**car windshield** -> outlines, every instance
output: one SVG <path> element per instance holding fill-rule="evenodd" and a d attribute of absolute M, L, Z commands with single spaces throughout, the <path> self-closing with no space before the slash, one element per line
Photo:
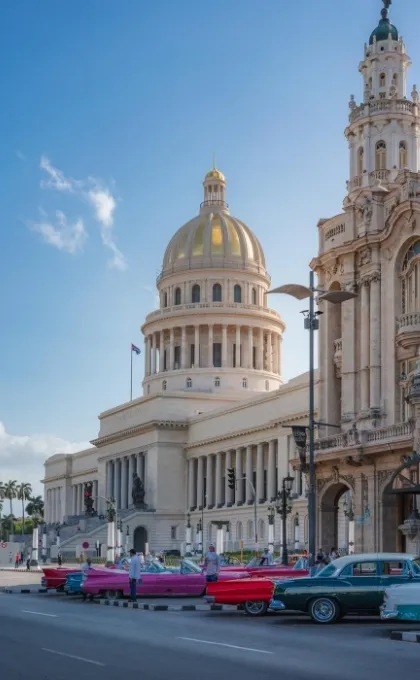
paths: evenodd
<path fill-rule="evenodd" d="M 149 562 L 143 565 L 142 566 L 142 572 L 147 573 L 160 573 L 166 571 L 164 567 L 158 562 Z"/>
<path fill-rule="evenodd" d="M 198 573 L 202 574 L 201 569 L 197 564 L 190 560 L 187 559 L 182 561 L 181 565 L 181 569 L 182 573 Z"/>
<path fill-rule="evenodd" d="M 254 557 L 246 566 L 248 568 L 254 568 L 260 565 L 261 560 L 262 559 L 258 557 Z"/>
<path fill-rule="evenodd" d="M 327 565 L 322 569 L 315 574 L 314 578 L 318 578 L 320 577 L 325 578 L 332 577 L 335 573 L 337 569 L 337 566 L 333 563 L 331 563 Z"/>
<path fill-rule="evenodd" d="M 413 572 L 416 576 L 420 576 L 420 558 L 415 558 L 411 563 L 412 570 Z"/>

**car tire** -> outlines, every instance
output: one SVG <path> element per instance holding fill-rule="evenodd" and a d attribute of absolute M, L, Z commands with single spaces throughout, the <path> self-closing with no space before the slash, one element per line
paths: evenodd
<path fill-rule="evenodd" d="M 107 591 L 103 591 L 103 594 L 106 599 L 119 599 L 121 596 L 121 591 L 113 590 L 105 590 Z"/>
<path fill-rule="evenodd" d="M 331 624 L 337 622 L 341 615 L 339 604 L 334 598 L 324 597 L 320 597 L 312 600 L 309 604 L 308 611 L 313 621 L 318 624 Z"/>
<path fill-rule="evenodd" d="M 265 615 L 268 609 L 268 603 L 264 601 L 252 601 L 250 600 L 245 602 L 243 606 L 245 612 L 248 616 L 252 616 L 256 617 Z"/>

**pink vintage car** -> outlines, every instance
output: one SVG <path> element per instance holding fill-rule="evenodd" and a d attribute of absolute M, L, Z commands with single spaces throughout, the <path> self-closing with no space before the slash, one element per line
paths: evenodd
<path fill-rule="evenodd" d="M 156 562 L 147 565 L 142 575 L 142 583 L 137 585 L 137 596 L 203 596 L 206 591 L 206 578 L 201 568 L 191 561 L 184 559 L 178 569 L 167 570 L 160 564 Z M 124 570 L 108 570 L 90 569 L 84 577 L 82 584 L 82 592 L 87 595 L 113 598 L 130 595 L 128 572 Z M 246 572 L 240 573 L 230 571 L 226 573 L 220 572 L 219 580 L 231 580 L 248 577 Z"/>

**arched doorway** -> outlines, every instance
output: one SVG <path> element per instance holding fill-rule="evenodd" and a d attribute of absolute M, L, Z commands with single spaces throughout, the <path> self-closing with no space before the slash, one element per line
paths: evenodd
<path fill-rule="evenodd" d="M 417 552 L 418 536 L 411 536 L 401 530 L 407 520 L 418 517 L 420 489 L 420 454 L 414 452 L 410 455 L 405 456 L 400 466 L 393 471 L 389 483 L 385 486 L 382 496 L 382 551 Z"/>
<path fill-rule="evenodd" d="M 133 547 L 137 554 L 139 551 L 144 553 L 146 548 L 146 544 L 148 541 L 148 537 L 146 528 L 142 526 L 137 526 L 134 532 Z"/>
<path fill-rule="evenodd" d="M 336 482 L 327 488 L 322 496 L 320 504 L 320 545 L 316 547 L 321 547 L 327 554 L 333 546 L 341 553 L 349 551 L 351 515 L 354 509 L 353 507 L 352 494 L 350 487 L 341 482 Z"/>

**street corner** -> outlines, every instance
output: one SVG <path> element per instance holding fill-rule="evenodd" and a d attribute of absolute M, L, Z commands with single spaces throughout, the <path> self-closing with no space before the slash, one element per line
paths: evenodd
<path fill-rule="evenodd" d="M 49 592 L 46 588 L 35 587 L 31 588 L 25 587 L 5 587 L 1 589 L 1 592 L 8 594 L 39 594 L 41 593 L 44 594 Z"/>
<path fill-rule="evenodd" d="M 420 631 L 392 631 L 390 635 L 390 639 L 396 641 L 415 643 L 420 643 Z"/>

